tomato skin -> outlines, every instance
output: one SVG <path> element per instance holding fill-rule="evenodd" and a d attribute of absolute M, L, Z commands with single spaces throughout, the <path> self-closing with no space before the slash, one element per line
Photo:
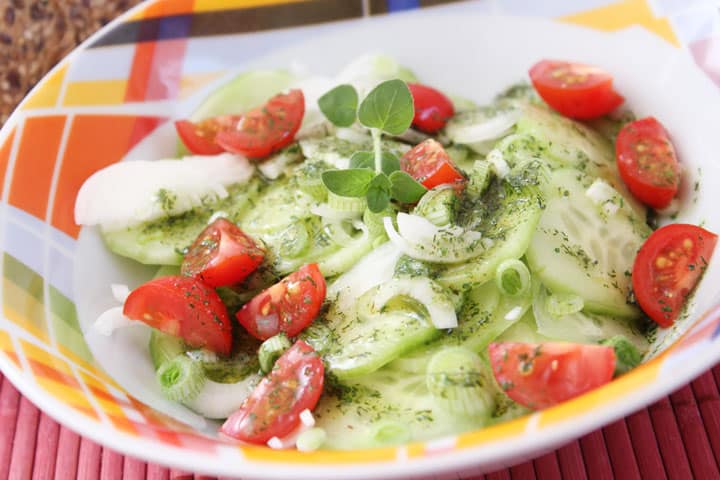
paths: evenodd
<path fill-rule="evenodd" d="M 534 87 L 543 100 L 551 107 L 560 113 L 568 117 L 578 119 L 589 119 L 596 118 L 609 113 L 624 102 L 624 98 L 615 91 L 612 86 L 612 77 L 606 72 L 596 67 L 571 62 L 552 60 L 542 60 L 531 67 L 529 74 Z"/>
<path fill-rule="evenodd" d="M 196 155 L 216 155 L 224 152 L 224 149 L 216 143 L 215 139 L 219 131 L 231 128 L 239 121 L 240 117 L 238 116 L 227 115 L 208 119 L 195 123 L 188 120 L 180 120 L 175 122 L 176 130 L 181 140 L 187 149 L 192 153 Z"/>
<path fill-rule="evenodd" d="M 242 281 L 262 263 L 265 253 L 252 239 L 241 231 L 235 224 L 224 218 L 218 218 L 201 232 L 184 257 L 181 267 L 181 274 L 200 278 L 207 286 L 215 287 L 231 285 Z"/>
<path fill-rule="evenodd" d="M 660 228 L 651 234 L 639 250 L 634 263 L 632 275 L 633 290 L 638 303 L 644 312 L 662 327 L 668 327 L 672 325 L 679 314 L 688 295 L 695 287 L 712 256 L 718 238 L 717 235 L 699 227 L 687 224 L 671 224 Z"/>
<path fill-rule="evenodd" d="M 216 142 L 227 151 L 240 154 L 252 159 L 258 159 L 266 157 L 272 153 L 285 147 L 293 142 L 295 134 L 300 128 L 305 110 L 305 102 L 303 92 L 297 88 L 286 94 L 280 94 L 273 97 L 262 107 L 243 114 L 235 129 L 223 130 L 216 135 Z"/>
<path fill-rule="evenodd" d="M 444 127 L 449 119 L 454 115 L 454 107 L 451 101 L 441 92 L 431 87 L 425 85 L 414 83 L 409 83 L 408 86 L 412 95 L 415 112 L 413 120 L 413 126 L 423 132 L 431 134 L 435 133 Z"/>
<path fill-rule="evenodd" d="M 324 379 L 324 367 L 322 361 L 315 351 L 304 341 L 299 340 L 277 360 L 273 369 L 259 384 L 239 409 L 228 418 L 219 431 L 226 435 L 252 444 L 264 444 L 273 437 L 281 438 L 289 434 L 300 425 L 300 413 L 306 409 L 313 410 L 316 406 L 323 389 Z"/>
<path fill-rule="evenodd" d="M 427 139 L 414 147 L 403 155 L 400 160 L 401 168 L 428 189 L 431 189 L 442 184 L 463 184 L 465 180 L 464 176 L 457 170 L 449 156 L 440 143 L 433 139 Z"/>
<path fill-rule="evenodd" d="M 197 279 L 183 276 L 168 276 L 152 280 L 133 290 L 127 298 L 123 308 L 123 314 L 131 319 L 140 321 L 165 333 L 182 338 L 190 346 L 196 348 L 205 348 L 227 357 L 232 351 L 232 325 L 225 306 L 215 290 L 207 286 Z"/>
<path fill-rule="evenodd" d="M 236 317 L 239 323 L 251 334 L 261 340 L 265 340 L 281 332 L 290 337 L 296 336 L 313 321 L 321 309 L 326 293 L 326 282 L 317 265 L 308 263 L 276 284 L 263 291 L 247 303 L 237 312 Z"/>
<path fill-rule="evenodd" d="M 547 408 L 580 395 L 608 383 L 612 379 L 616 361 L 614 349 L 608 346 L 577 344 L 556 342 L 540 343 L 524 343 L 507 342 L 503 343 L 491 343 L 488 348 L 490 361 L 494 375 L 498 383 L 509 397 L 525 407 L 537 410 Z"/>
<path fill-rule="evenodd" d="M 616 141 L 616 159 L 621 177 L 633 195 L 646 205 L 660 210 L 668 206 L 677 193 L 680 181 L 680 168 L 674 148 L 664 127 L 652 116 L 626 124 L 619 132 Z"/>

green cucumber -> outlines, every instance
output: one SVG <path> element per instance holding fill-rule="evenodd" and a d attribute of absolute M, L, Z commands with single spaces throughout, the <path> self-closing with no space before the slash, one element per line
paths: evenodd
<path fill-rule="evenodd" d="M 155 329 L 152 329 L 149 342 L 149 351 L 154 367 L 156 370 L 162 365 L 188 350 L 183 340 L 177 337 L 163 333 Z"/>
<path fill-rule="evenodd" d="M 630 210 L 621 208 L 613 214 L 607 214 L 586 195 L 586 189 L 593 180 L 575 169 L 560 169 L 551 174 L 547 203 L 535 235 L 527 251 L 527 259 L 531 269 L 551 292 L 576 294 L 585 300 L 585 310 L 596 313 L 633 318 L 640 314 L 639 310 L 628 302 L 631 286 L 630 277 L 636 252 L 650 233 L 650 228 Z"/>

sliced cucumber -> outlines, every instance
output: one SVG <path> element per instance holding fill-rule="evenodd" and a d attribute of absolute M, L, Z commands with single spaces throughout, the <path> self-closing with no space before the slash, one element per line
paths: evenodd
<path fill-rule="evenodd" d="M 542 211 L 542 199 L 538 188 L 543 176 L 541 166 L 536 161 L 513 170 L 505 179 L 494 179 L 482 197 L 466 199 L 461 205 L 458 215 L 460 224 L 471 230 L 480 231 L 487 242 L 486 248 L 480 255 L 467 262 L 451 265 L 439 273 L 438 282 L 457 291 L 470 289 L 487 281 L 493 277 L 498 266 L 503 260 L 520 258 L 524 253 L 532 238 Z"/>
<path fill-rule="evenodd" d="M 125 229 L 108 231 L 103 229 L 101 233 L 108 248 L 115 253 L 135 260 L 143 264 L 158 265 L 180 265 L 183 258 L 183 251 L 192 244 L 201 231 L 206 227 L 213 214 L 219 213 L 231 220 L 237 222 L 254 202 L 262 185 L 259 181 L 253 180 L 245 185 L 235 185 L 229 189 L 230 195 L 221 201 L 207 204 L 180 215 L 168 217 Z"/>
<path fill-rule="evenodd" d="M 365 141 L 351 141 L 347 139 L 342 139 L 335 136 L 328 136 L 319 138 L 307 138 L 299 141 L 300 147 L 305 158 L 315 161 L 324 162 L 335 168 L 341 169 L 348 168 L 350 160 L 354 152 L 361 151 L 372 151 L 373 147 L 371 138 L 368 136 Z M 388 139 L 384 139 L 382 142 L 384 149 L 400 157 L 412 147 L 404 143 Z"/>
<path fill-rule="evenodd" d="M 183 353 L 188 349 L 185 344 L 180 338 L 163 333 L 155 329 L 152 329 L 149 342 L 149 351 L 154 367 L 156 370 L 163 364 Z"/>
<path fill-rule="evenodd" d="M 528 262 L 532 270 L 553 293 L 572 293 L 585 299 L 585 309 L 591 312 L 633 318 L 639 315 L 639 310 L 628 302 L 632 266 L 637 251 L 650 231 L 649 227 L 639 218 L 622 209 L 610 215 L 600 209 L 585 193 L 592 179 L 573 169 L 562 169 L 552 172 L 546 207 L 527 253 Z"/>
<path fill-rule="evenodd" d="M 574 168 L 594 177 L 600 177 L 612 185 L 626 200 L 644 221 L 647 212 L 646 208 L 633 198 L 620 178 L 617 168 L 613 146 L 608 139 L 590 127 L 557 114 L 540 105 L 527 104 L 517 124 L 517 133 L 531 136 L 538 142 L 533 148 L 542 152 L 543 157 L 555 168 Z"/>

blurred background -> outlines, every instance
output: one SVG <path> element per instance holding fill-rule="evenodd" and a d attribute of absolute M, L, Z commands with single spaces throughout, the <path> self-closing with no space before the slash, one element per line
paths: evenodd
<path fill-rule="evenodd" d="M 14 108 L 45 73 L 82 41 L 125 10 L 141 2 L 141 0 L 0 0 L 0 126 L 5 122 Z"/>

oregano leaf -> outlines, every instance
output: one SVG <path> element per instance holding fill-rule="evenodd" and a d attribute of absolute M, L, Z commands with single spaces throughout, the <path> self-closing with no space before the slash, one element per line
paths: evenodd
<path fill-rule="evenodd" d="M 428 191 L 425 187 L 414 179 L 407 173 L 403 171 L 395 171 L 388 177 L 392 185 L 391 190 L 392 198 L 402 203 L 415 203 Z"/>
<path fill-rule="evenodd" d="M 375 87 L 361 103 L 358 112 L 358 119 L 364 126 L 381 130 L 392 135 L 400 135 L 410 127 L 414 114 L 413 98 L 406 83 L 401 80 L 396 79 L 386 81 Z"/>
<path fill-rule="evenodd" d="M 352 85 L 344 84 L 332 89 L 321 96 L 318 100 L 318 106 L 327 119 L 335 125 L 341 127 L 350 127 L 355 121 L 357 116 L 358 100 L 359 102 L 358 93 Z"/>
<path fill-rule="evenodd" d="M 371 181 L 368 187 L 366 197 L 369 210 L 374 213 L 378 213 L 384 210 L 388 206 L 391 195 L 391 182 L 385 174 L 379 172 Z"/>
<path fill-rule="evenodd" d="M 322 173 L 322 180 L 324 184 L 329 190 L 337 195 L 348 197 L 362 197 L 368 192 L 368 188 L 375 175 L 373 171 L 362 168 L 355 168 L 343 170 L 328 170 Z"/>

